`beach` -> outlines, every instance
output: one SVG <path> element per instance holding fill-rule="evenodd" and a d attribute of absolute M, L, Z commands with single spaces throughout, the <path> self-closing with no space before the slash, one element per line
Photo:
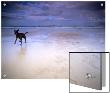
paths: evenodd
<path fill-rule="evenodd" d="M 1 71 L 1 78 L 4 79 L 68 79 L 69 77 L 69 52 L 101 52 L 105 50 L 105 29 L 102 27 L 19 27 L 15 28 L 12 27 L 6 28 L 5 27 L 1 29 L 2 31 L 2 46 L 1 44 L 2 52 Z M 26 34 L 27 38 L 27 42 L 26 44 L 23 39 L 22 47 L 20 44 L 19 39 L 15 45 L 14 42 L 15 40 L 14 29 L 18 29 L 19 28 L 21 30 L 18 32 L 24 32 L 22 33 L 28 32 L 30 33 Z"/>

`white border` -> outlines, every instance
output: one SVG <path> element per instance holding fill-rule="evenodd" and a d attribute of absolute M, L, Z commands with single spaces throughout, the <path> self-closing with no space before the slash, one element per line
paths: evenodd
<path fill-rule="evenodd" d="M 16 80 L 10 79 L 6 80 L 2 79 L 0 79 L 0 92 L 3 93 L 69 93 L 69 82 L 68 84 L 69 80 L 67 79 L 28 79 L 30 80 L 26 79 L 25 80 L 23 79 L 14 79 Z M 105 46 L 106 44 L 106 52 L 110 51 L 110 41 L 109 43 L 110 37 L 110 11 L 109 13 L 110 9 L 110 1 L 108 0 L 106 0 L 106 7 L 107 5 L 106 10 L 107 10 L 106 13 L 106 39 Z M 74 89 L 80 90 L 81 93 L 83 89 L 84 91 L 84 86 L 82 89 L 80 86 L 76 88 L 75 86 Z M 109 70 L 108 66 L 107 68 L 106 68 L 108 72 L 107 73 L 108 76 Z M 1 63 L 0 65 L 0 75 L 1 73 Z M 51 1 L 49 0 L 40 0 L 43 1 Z M 14 0 L 6 0 L 9 1 L 16 1 Z M 24 0 L 23 1 L 29 1 L 31 1 L 29 0 Z M 60 0 L 51 0 L 54 1 L 58 1 Z M 103 0 L 96 0 L 99 1 L 105 1 Z M 91 91 L 89 90 L 91 89 L 87 88 L 88 91 Z M 30 0 L 32 1 L 36 1 L 38 0 Z M 76 1 L 74 0 L 68 0 L 71 1 Z M 77 0 L 78 1 L 83 1 L 83 0 Z M 95 0 L 90 0 L 91 1 L 97 1 Z M 62 0 L 60 1 L 65 1 L 66 0 Z M 1 48 L 0 47 L 0 52 L 1 52 Z M 89 1 L 88 0 L 84 0 L 85 1 Z M 0 30 L 0 34 L 1 36 L 1 32 Z M 22 0 L 20 0 L 18 1 L 22 1 Z M 0 16 L 1 14 L 1 13 L 0 11 Z M 0 42 L 0 46 L 1 46 L 1 44 Z M 1 2 L 0 5 L 1 7 Z M 1 23 L 1 18 L 0 21 Z M 93 89 L 92 92 L 94 91 Z M 17 2 L 18 0 L 16 0 Z M 1 37 L 0 40 L 1 41 Z M 0 10 L 1 11 L 1 8 Z"/>

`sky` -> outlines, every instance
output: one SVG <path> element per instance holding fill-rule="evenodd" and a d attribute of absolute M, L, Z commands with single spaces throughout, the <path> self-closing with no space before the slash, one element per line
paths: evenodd
<path fill-rule="evenodd" d="M 35 1 L 31 2 L 27 1 L 6 1 L 2 1 L 1 4 L 1 9 L 2 7 L 1 13 L 2 23 L 2 27 L 10 27 L 17 26 L 15 27 L 23 26 L 25 27 L 30 26 L 28 27 L 35 26 L 56 26 L 61 27 L 59 26 L 68 27 L 104 27 L 105 25 L 105 2 L 103 1 Z M 4 4 L 5 2 L 5 6 Z"/>

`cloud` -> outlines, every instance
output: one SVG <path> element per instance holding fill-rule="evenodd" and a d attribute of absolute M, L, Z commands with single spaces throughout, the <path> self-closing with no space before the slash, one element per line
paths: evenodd
<path fill-rule="evenodd" d="M 91 2 L 87 1 L 83 2 L 67 1 L 55 1 L 51 2 L 47 1 L 28 2 L 22 2 L 18 1 L 20 2 L 6 2 L 7 4 L 7 6 L 3 7 L 2 5 L 2 18 L 6 20 L 6 19 L 11 20 L 7 22 L 12 22 L 13 19 L 20 20 L 22 20 L 19 22 L 24 23 L 21 25 L 27 25 L 28 21 L 34 22 L 34 25 L 38 24 L 38 20 L 40 23 L 40 19 L 42 23 L 42 21 L 45 21 L 45 23 L 51 23 L 46 21 L 54 20 L 56 23 L 56 24 L 60 24 L 56 22 L 60 22 L 59 21 L 61 22 L 59 23 L 66 24 L 62 22 L 68 22 L 68 24 L 74 23 L 74 25 L 76 21 L 76 23 L 80 23 L 80 20 L 83 23 L 87 23 L 89 21 L 94 23 L 95 21 L 98 22 L 103 22 L 105 17 L 104 14 L 104 6 L 102 7 L 100 6 L 101 2 Z M 72 21 L 74 22 L 69 22 Z"/>
<path fill-rule="evenodd" d="M 8 19 L 8 18 L 12 20 L 17 19 L 23 19 L 24 17 L 24 15 L 19 15 L 16 13 L 10 13 L 2 12 L 2 18 L 4 18 Z"/>

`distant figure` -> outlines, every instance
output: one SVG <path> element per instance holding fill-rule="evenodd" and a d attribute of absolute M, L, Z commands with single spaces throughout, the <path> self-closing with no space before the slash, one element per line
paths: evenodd
<path fill-rule="evenodd" d="M 16 35 L 16 38 L 14 43 L 15 45 L 18 38 L 20 39 L 19 43 L 20 41 L 22 46 L 22 38 L 24 38 L 25 39 L 25 43 L 26 43 L 26 35 L 24 35 L 28 33 L 29 32 L 21 33 L 17 32 L 20 30 L 18 29 L 19 30 L 14 30 L 14 34 Z"/>

